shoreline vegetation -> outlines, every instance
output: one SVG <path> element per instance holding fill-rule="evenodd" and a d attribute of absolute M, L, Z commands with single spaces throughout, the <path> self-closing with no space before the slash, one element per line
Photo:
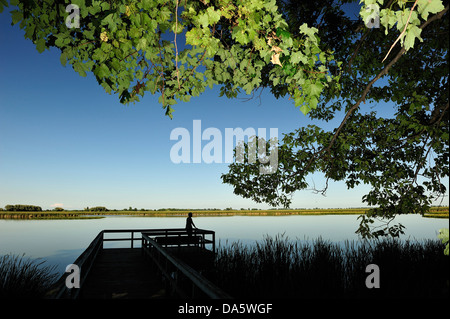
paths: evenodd
<path fill-rule="evenodd" d="M 274 237 L 267 236 L 264 240 L 253 245 L 244 245 L 238 242 L 226 247 L 219 247 L 214 267 L 204 275 L 235 298 L 243 298 L 250 296 L 257 298 L 396 298 L 448 298 L 449 292 L 449 257 L 443 253 L 444 245 L 438 240 L 409 241 L 400 241 L 392 238 L 358 243 L 354 241 L 347 241 L 344 246 L 317 238 L 314 242 L 293 241 L 282 235 Z M 366 280 L 368 276 L 366 266 L 375 263 L 381 270 L 381 289 L 368 289 Z"/>
<path fill-rule="evenodd" d="M 192 212 L 196 217 L 231 216 L 278 216 L 301 215 L 348 215 L 352 214 L 359 215 L 365 214 L 370 208 L 340 208 L 322 209 L 318 208 L 310 209 L 242 209 L 238 210 L 232 209 L 226 209 L 222 210 L 218 209 L 166 209 L 150 210 L 142 209 L 138 210 L 129 208 L 128 210 L 111 210 L 105 209 L 100 211 L 96 210 L 63 210 L 41 211 L 14 211 L 0 210 L 0 219 L 93 219 L 104 218 L 108 216 L 150 217 L 184 217 L 188 212 Z M 433 218 L 449 218 L 449 207 L 431 207 L 429 211 L 422 217 Z"/>
<path fill-rule="evenodd" d="M 281 234 L 274 237 L 266 236 L 262 242 L 257 242 L 253 245 L 244 245 L 238 241 L 228 246 L 219 246 L 213 267 L 204 270 L 204 276 L 236 298 L 246 297 L 272 299 L 313 298 L 448 298 L 449 294 L 448 280 L 449 257 L 443 253 L 444 244 L 438 240 L 408 241 L 399 241 L 393 238 L 359 243 L 347 241 L 344 246 L 317 238 L 314 242 L 293 241 Z M 0 258 L 0 298 L 17 299 L 39 299 L 46 298 L 47 293 L 59 277 L 53 270 L 55 266 L 43 266 L 45 261 L 16 255 L 7 255 Z M 370 264 L 376 264 L 382 271 L 382 282 L 381 289 L 368 289 L 367 282 L 368 275 L 366 267 Z"/>
<path fill-rule="evenodd" d="M 25 254 L 19 255 L 8 254 L 6 255 L 0 256 L 0 299 L 30 299 L 43 298 L 47 292 L 57 280 L 59 276 L 55 271 L 56 265 L 52 265 L 44 264 L 47 262 L 40 258 L 33 259 L 25 256 Z"/>

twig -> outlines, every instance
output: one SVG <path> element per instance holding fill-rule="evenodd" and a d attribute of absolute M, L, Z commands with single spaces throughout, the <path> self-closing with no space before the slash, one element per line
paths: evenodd
<path fill-rule="evenodd" d="M 176 0 L 176 8 L 175 12 L 176 20 L 175 30 L 174 41 L 176 53 L 175 59 L 176 71 L 178 86 L 179 91 L 181 87 L 180 84 L 179 74 L 178 61 L 178 55 L 177 40 L 177 36 L 178 28 L 177 30 L 178 22 L 178 0 Z"/>
<path fill-rule="evenodd" d="M 97 42 L 97 40 L 93 40 L 88 42 L 82 43 L 76 46 L 78 49 L 78 47 L 86 45 L 92 43 Z"/>
<path fill-rule="evenodd" d="M 419 0 L 415 0 L 413 7 L 411 8 L 409 16 L 405 24 L 405 26 L 403 30 L 398 37 L 394 43 L 393 43 L 388 52 L 382 61 L 383 63 L 385 60 L 388 56 L 393 48 L 396 44 L 402 37 L 405 33 L 410 19 L 416 5 L 418 1 Z"/>

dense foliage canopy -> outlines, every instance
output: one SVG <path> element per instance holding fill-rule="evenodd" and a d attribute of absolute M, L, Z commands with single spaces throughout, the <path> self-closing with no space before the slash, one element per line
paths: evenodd
<path fill-rule="evenodd" d="M 324 89 L 318 107 L 307 114 L 318 122 L 344 118 L 333 131 L 325 131 L 317 125 L 307 126 L 285 135 L 278 148 L 278 170 L 272 175 L 258 175 L 258 164 L 230 164 L 230 171 L 222 176 L 223 181 L 234 186 L 234 192 L 259 202 L 289 206 L 292 194 L 298 190 L 312 188 L 305 179 L 310 173 L 321 172 L 327 179 L 323 189 L 314 189 L 325 195 L 329 180 L 345 182 L 350 189 L 362 183 L 371 185 L 371 191 L 363 197 L 363 201 L 373 207 L 366 216 L 361 216 L 360 228 L 356 231 L 364 236 L 399 235 L 402 231 L 403 225 L 389 225 L 396 214 L 423 213 L 427 211 L 432 201 L 443 197 L 446 190 L 444 183 L 448 178 L 449 151 L 448 56 L 448 4 L 444 7 L 440 1 L 431 1 L 434 15 L 429 15 L 423 7 L 424 2 L 390 1 L 380 8 L 375 1 L 364 1 L 375 7 L 380 14 L 379 28 L 367 28 L 361 20 L 354 21 L 347 17 L 340 5 L 332 6 L 326 1 L 316 1 L 314 6 L 294 1 L 283 1 L 282 11 L 293 34 L 300 21 L 309 25 L 320 25 L 318 33 L 321 43 L 322 50 L 332 50 L 336 59 L 343 62 L 340 77 L 341 90 L 337 91 L 331 86 Z M 380 226 L 372 227 L 375 216 L 384 220 Z M 381 109 L 386 101 L 392 110 Z M 385 17 L 398 17 L 397 22 Z M 365 6 L 360 11 L 365 18 Z"/>
<path fill-rule="evenodd" d="M 187 101 L 203 92 L 206 88 L 218 84 L 223 84 L 223 94 L 234 97 L 240 89 L 250 93 L 265 81 L 265 85 L 276 86 L 281 83 L 285 86 L 284 90 L 295 98 L 295 102 L 305 113 L 316 107 L 322 90 L 332 80 L 329 69 L 334 63 L 332 52 L 320 50 L 316 28 L 303 24 L 296 31 L 295 37 L 288 31 L 289 27 L 278 10 L 275 0 L 241 0 L 237 1 L 227 0 L 212 1 L 120 0 L 107 1 L 99 0 L 27 0 L 23 1 L 11 0 L 11 4 L 18 5 L 18 9 L 11 12 L 13 24 L 19 23 L 25 31 L 25 37 L 33 41 L 39 53 L 50 47 L 58 47 L 61 51 L 61 63 L 65 66 L 68 62 L 80 75 L 85 76 L 87 72 L 93 72 L 99 84 L 109 93 L 118 93 L 122 103 L 138 101 L 145 93 L 160 94 L 160 102 L 170 117 L 177 101 Z M 6 4 L 6 0 L 0 2 Z"/>

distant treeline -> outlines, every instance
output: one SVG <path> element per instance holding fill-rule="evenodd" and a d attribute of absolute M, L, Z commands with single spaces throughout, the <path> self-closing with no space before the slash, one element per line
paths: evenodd
<path fill-rule="evenodd" d="M 97 211 L 95 212 L 102 211 L 110 211 L 105 207 L 101 206 L 98 206 L 94 207 L 90 207 L 92 208 L 87 207 L 86 206 L 85 211 Z"/>
<path fill-rule="evenodd" d="M 140 212 L 138 211 L 147 212 L 183 212 L 187 211 L 196 212 L 219 212 L 223 211 L 228 212 L 247 212 L 251 211 L 272 212 L 280 211 L 291 212 L 295 212 L 323 213 L 331 214 L 336 213 L 340 214 L 345 213 L 365 213 L 370 208 L 316 208 L 271 208 L 267 209 L 255 208 L 244 208 L 236 209 L 229 207 L 223 209 L 219 208 L 168 208 L 150 209 L 140 208 L 140 209 L 131 207 L 122 209 L 109 209 L 103 206 L 96 206 L 94 207 L 88 207 L 84 208 L 85 212 L 123 212 L 127 211 Z M 17 204 L 15 205 L 6 205 L 4 209 L 0 207 L 0 211 L 21 212 L 40 212 L 44 210 L 40 206 Z M 449 206 L 431 206 L 426 216 L 430 217 L 433 213 L 436 214 L 448 213 Z M 55 207 L 53 211 L 61 212 L 68 210 L 61 207 Z M 76 209 L 68 211 L 84 211 L 82 210 Z"/>
<path fill-rule="evenodd" d="M 154 209 L 154 211 L 201 211 L 205 210 L 212 211 L 220 210 L 222 209 L 214 208 L 206 208 L 208 209 L 203 208 L 195 209 L 175 208 L 162 208 L 158 209 Z"/>
<path fill-rule="evenodd" d="M 39 206 L 29 205 L 25 205 L 19 204 L 17 205 L 6 205 L 5 208 L 6 211 L 42 211 L 42 208 Z"/>

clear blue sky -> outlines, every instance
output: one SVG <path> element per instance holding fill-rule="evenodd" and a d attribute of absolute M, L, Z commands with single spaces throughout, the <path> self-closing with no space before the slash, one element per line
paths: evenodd
<path fill-rule="evenodd" d="M 227 172 L 227 163 L 173 164 L 170 158 L 170 149 L 177 141 L 170 141 L 170 132 L 177 127 L 184 127 L 192 133 L 193 120 L 201 120 L 203 130 L 212 126 L 224 133 L 226 128 L 278 128 L 279 137 L 311 122 L 288 99 L 278 100 L 265 93 L 262 98 L 246 102 L 218 97 L 219 87 L 209 90 L 189 103 L 175 105 L 174 119 L 165 116 L 156 96 L 147 95 L 140 103 L 125 106 L 119 103 L 118 95 L 108 95 L 97 83 L 92 75 L 82 78 L 68 64 L 65 68 L 60 64 L 58 50 L 52 50 L 39 54 L 31 42 L 25 40 L 18 25 L 11 27 L 8 8 L 0 16 L 0 207 L 10 204 L 32 204 L 48 209 L 57 205 L 69 209 L 79 209 L 89 206 L 105 206 L 111 209 L 134 207 L 152 209 L 166 207 L 189 208 L 268 208 L 267 204 L 258 204 L 233 194 L 232 187 L 221 183 L 220 174 Z M 361 198 L 370 189 L 364 186 L 348 191 L 344 183 L 330 183 L 326 198 L 306 190 L 294 194 L 292 207 L 364 207 Z M 308 179 L 319 188 L 323 186 L 324 180 L 318 175 Z M 336 125 L 337 121 L 326 124 L 325 128 Z M 448 196 L 444 204 L 448 205 Z"/>

